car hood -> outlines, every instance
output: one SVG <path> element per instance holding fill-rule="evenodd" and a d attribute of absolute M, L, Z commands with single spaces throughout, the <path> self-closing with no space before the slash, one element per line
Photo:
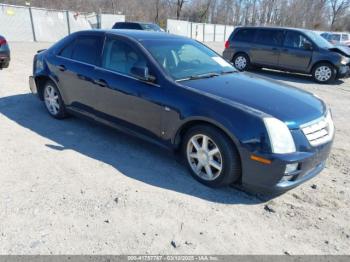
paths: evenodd
<path fill-rule="evenodd" d="M 329 50 L 340 54 L 345 56 L 350 57 L 350 48 L 346 46 L 337 45 L 337 46 L 330 48 L 329 49 Z"/>
<path fill-rule="evenodd" d="M 183 81 L 182 84 L 188 87 L 193 88 L 202 92 L 214 95 L 219 98 L 227 99 L 236 103 L 255 109 L 272 116 L 284 122 L 292 129 L 321 117 L 325 114 L 326 108 L 325 104 L 319 99 L 312 94 L 290 86 L 274 81 L 268 80 L 263 77 L 258 77 L 249 73 L 233 73 L 216 77 L 203 79 Z"/>

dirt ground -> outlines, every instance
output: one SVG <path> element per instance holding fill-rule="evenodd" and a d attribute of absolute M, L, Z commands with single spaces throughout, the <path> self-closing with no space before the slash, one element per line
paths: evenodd
<path fill-rule="evenodd" d="M 350 254 L 350 155 L 350 80 L 340 81 L 333 85 L 317 85 L 308 77 L 268 71 L 261 71 L 255 73 L 316 93 L 332 107 L 336 129 L 336 140 L 326 169 L 316 178 L 281 196 L 267 202 L 233 188 L 215 190 L 206 188 L 192 179 L 187 170 L 176 161 L 172 154 L 151 144 L 99 125 L 75 118 L 60 121 L 52 119 L 46 112 L 42 103 L 29 93 L 28 78 L 32 68 L 32 58 L 35 52 L 49 44 L 27 43 L 11 43 L 12 61 L 9 69 L 0 72 L 0 254 L 285 254 Z M 224 44 L 211 45 L 219 51 Z"/>

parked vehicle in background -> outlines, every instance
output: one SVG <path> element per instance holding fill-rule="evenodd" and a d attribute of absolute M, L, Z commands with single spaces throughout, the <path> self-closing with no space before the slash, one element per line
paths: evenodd
<path fill-rule="evenodd" d="M 152 23 L 138 22 L 118 22 L 114 24 L 113 29 L 124 29 L 141 30 L 158 32 L 164 32 L 164 30 L 156 24 Z"/>
<path fill-rule="evenodd" d="M 280 70 L 309 74 L 313 76 L 314 80 L 320 83 L 328 83 L 334 81 L 335 79 L 348 76 L 350 71 L 349 67 L 350 61 L 350 50 L 332 45 L 319 35 L 312 31 L 300 29 L 286 28 L 252 27 L 240 27 L 235 29 L 226 43 L 223 54 L 224 58 L 233 63 L 238 70 L 243 71 L 253 67 L 263 67 Z"/>
<path fill-rule="evenodd" d="M 326 104 L 312 94 L 284 85 L 268 81 L 250 74 L 240 73 L 229 63 L 209 48 L 194 40 L 165 33 L 154 33 L 135 30 L 98 30 L 73 33 L 48 49 L 37 54 L 33 62 L 33 74 L 30 78 L 30 89 L 43 101 L 50 115 L 58 119 L 66 117 L 68 113 L 88 117 L 131 134 L 135 134 L 159 144 L 181 152 L 193 177 L 200 182 L 211 187 L 218 187 L 236 183 L 255 190 L 281 193 L 301 184 L 321 172 L 329 155 L 334 135 L 334 128 L 330 111 Z"/>
<path fill-rule="evenodd" d="M 348 33 L 342 33 L 324 32 L 326 33 L 322 33 L 321 36 L 331 43 L 335 45 L 343 45 L 349 47 L 350 47 L 350 34 Z"/>
<path fill-rule="evenodd" d="M 0 34 L 0 70 L 4 68 L 5 68 L 9 67 L 10 59 L 10 51 L 9 46 L 6 39 L 2 36 Z"/>

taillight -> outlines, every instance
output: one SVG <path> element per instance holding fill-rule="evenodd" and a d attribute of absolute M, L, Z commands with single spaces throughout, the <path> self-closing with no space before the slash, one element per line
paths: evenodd
<path fill-rule="evenodd" d="M 226 41 L 225 43 L 225 47 L 226 49 L 230 47 L 229 41 Z"/>
<path fill-rule="evenodd" d="M 0 46 L 3 45 L 5 45 L 7 43 L 6 39 L 4 39 L 0 38 Z"/>

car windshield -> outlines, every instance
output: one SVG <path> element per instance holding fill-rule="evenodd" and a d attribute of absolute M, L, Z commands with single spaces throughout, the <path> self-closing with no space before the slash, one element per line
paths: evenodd
<path fill-rule="evenodd" d="M 143 29 L 143 30 L 150 31 L 162 32 L 162 30 L 158 25 L 154 24 L 148 24 L 144 23 L 146 24 L 140 24 Z"/>
<path fill-rule="evenodd" d="M 221 74 L 237 72 L 236 71 L 233 66 L 213 51 L 201 44 L 191 40 L 171 40 L 168 39 L 164 40 L 144 40 L 142 43 L 160 65 L 176 80 L 186 80 L 218 76 Z"/>
<path fill-rule="evenodd" d="M 334 46 L 321 36 L 318 34 L 312 31 L 304 31 L 304 32 L 318 47 L 325 48 L 330 48 L 334 47 Z"/>

